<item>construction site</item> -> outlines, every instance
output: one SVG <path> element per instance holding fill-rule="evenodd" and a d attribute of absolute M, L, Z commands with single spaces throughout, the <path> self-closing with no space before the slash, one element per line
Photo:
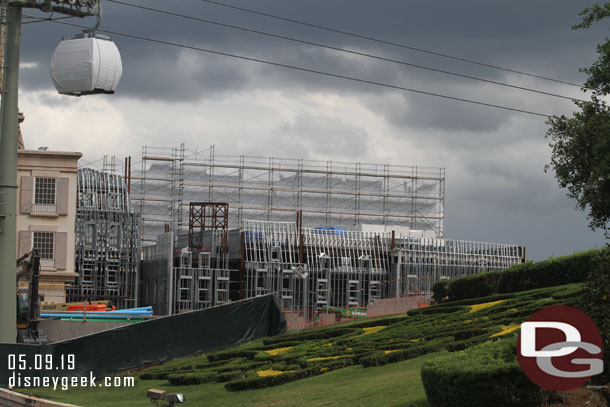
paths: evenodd
<path fill-rule="evenodd" d="M 141 216 L 143 255 L 140 299 L 160 314 L 168 315 L 210 307 L 241 299 L 277 292 L 284 311 L 311 322 L 322 312 L 339 309 L 364 315 L 374 305 L 392 300 L 399 307 L 388 311 L 402 312 L 401 306 L 414 307 L 430 298 L 432 285 L 438 280 L 503 269 L 525 261 L 525 247 L 514 245 L 444 239 L 444 169 L 267 158 L 216 156 L 212 147 L 204 152 L 191 153 L 182 146 L 170 149 L 143 147 L 141 169 L 131 175 L 133 207 Z"/>
<path fill-rule="evenodd" d="M 132 208 L 127 185 L 120 175 L 83 168 L 77 172 L 77 209 L 75 229 L 76 235 L 75 260 L 75 271 L 79 274 L 74 283 L 66 287 L 66 298 L 68 302 L 109 300 L 119 308 L 129 308 L 137 306 L 138 292 L 138 280 L 140 264 L 140 217 Z"/>

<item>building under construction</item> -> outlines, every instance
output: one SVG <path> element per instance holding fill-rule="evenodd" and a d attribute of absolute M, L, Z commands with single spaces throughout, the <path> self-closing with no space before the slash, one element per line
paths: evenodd
<path fill-rule="evenodd" d="M 135 213 L 131 204 L 127 186 L 122 178 L 118 175 L 86 168 L 78 169 L 77 180 L 77 202 L 75 270 L 79 275 L 73 284 L 66 289 L 66 301 L 110 300 L 121 309 L 137 306 L 138 273 L 140 265 L 140 227 L 139 214 Z"/>
<path fill-rule="evenodd" d="M 444 239 L 444 205 L 445 169 L 354 163 L 217 155 L 213 146 L 205 151 L 189 151 L 183 144 L 174 148 L 142 147 L 141 169 L 137 170 L 127 163 L 125 168 L 134 208 L 141 216 L 143 255 L 140 298 L 142 303 L 153 306 L 156 314 L 175 314 L 275 292 L 280 296 L 282 308 L 310 320 L 321 310 L 331 307 L 347 308 L 366 307 L 383 299 L 430 296 L 433 283 L 439 280 L 510 267 L 525 260 L 525 248 L 520 246 Z"/>
<path fill-rule="evenodd" d="M 525 248 L 520 246 L 452 240 L 427 237 L 417 234 L 398 234 L 394 232 L 373 232 L 351 231 L 334 227 L 305 227 L 301 213 L 297 217 L 297 222 L 243 221 L 240 228 L 228 229 L 228 204 L 205 202 L 189 204 L 189 232 L 182 234 L 167 233 L 159 236 L 158 244 L 145 248 L 142 297 L 144 302 L 155 306 L 155 313 L 170 314 L 205 308 L 243 298 L 249 298 L 274 292 L 278 293 L 283 308 L 310 320 L 320 311 L 328 307 L 366 307 L 381 299 L 429 295 L 434 281 L 506 268 L 525 261 Z"/>
<path fill-rule="evenodd" d="M 142 151 L 141 169 L 133 170 L 131 196 L 135 209 L 142 215 L 142 237 L 144 245 L 153 244 L 159 234 L 170 231 L 177 235 L 188 232 L 189 202 L 225 202 L 229 204 L 228 224 L 230 228 L 240 227 L 245 220 L 275 221 L 279 222 L 294 221 L 296 212 L 301 211 L 304 225 L 311 227 L 338 227 L 353 231 L 363 231 L 373 225 L 379 230 L 420 230 L 427 236 L 440 238 L 444 237 L 444 206 L 445 172 L 443 168 L 438 168 L 309 160 L 217 155 L 213 146 L 203 151 L 189 151 L 183 144 L 172 149 L 143 146 Z"/>

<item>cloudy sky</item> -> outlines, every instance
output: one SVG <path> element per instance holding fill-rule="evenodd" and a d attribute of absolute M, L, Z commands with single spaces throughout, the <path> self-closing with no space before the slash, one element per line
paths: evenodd
<path fill-rule="evenodd" d="M 586 218 L 558 187 L 553 173 L 543 171 L 550 158 L 544 117 L 483 106 L 304 72 L 116 35 L 112 36 L 122 54 L 124 73 L 116 94 L 76 98 L 56 94 L 49 76 L 49 62 L 60 37 L 75 35 L 80 29 L 50 22 L 23 25 L 20 82 L 20 107 L 27 117 L 22 127 L 27 148 L 46 147 L 84 152 L 83 162 L 95 162 L 105 154 L 140 159 L 142 145 L 173 147 L 183 141 L 192 150 L 215 145 L 217 154 L 244 155 L 446 167 L 446 238 L 527 245 L 529 258 L 537 260 L 603 245 L 603 234 L 589 231 Z M 607 36 L 608 21 L 587 30 L 572 31 L 571 26 L 579 21 L 578 12 L 592 1 L 551 0 L 496 2 L 484 0 L 444 1 L 432 0 L 220 0 L 225 3 L 413 47 L 578 84 L 585 80 L 578 68 L 590 65 L 596 59 L 595 46 Z M 412 89 L 479 101 L 548 115 L 572 113 L 574 107 L 570 100 L 445 74 L 135 8 L 104 0 L 103 29 Z M 586 98 L 578 87 L 450 59 L 245 12 L 200 0 L 123 0 L 130 3 L 400 61 L 570 97 Z M 93 26 L 92 19 L 66 21 Z M 27 9 L 24 14 L 41 15 Z"/>

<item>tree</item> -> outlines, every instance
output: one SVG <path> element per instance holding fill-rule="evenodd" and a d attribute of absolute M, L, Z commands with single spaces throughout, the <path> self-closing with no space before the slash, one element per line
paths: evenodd
<path fill-rule="evenodd" d="M 610 388 L 607 387 L 610 382 L 610 314 L 608 311 L 610 308 L 610 248 L 605 248 L 598 253 L 595 260 L 595 264 L 586 281 L 581 295 L 578 300 L 578 307 L 588 315 L 595 323 L 600 331 L 602 336 L 604 371 L 602 374 L 594 376 L 592 382 L 605 399 L 608 406 L 610 406 Z"/>
<path fill-rule="evenodd" d="M 545 171 L 552 168 L 561 187 L 568 190 L 568 197 L 575 199 L 577 203 L 577 208 L 584 211 L 588 209 L 589 226 L 594 230 L 599 229 L 603 230 L 606 237 L 610 237 L 610 108 L 601 98 L 610 94 L 610 41 L 607 37 L 605 42 L 597 46 L 598 58 L 590 68 L 580 68 L 588 77 L 582 89 L 591 92 L 591 101 L 574 101 L 580 110 L 575 112 L 572 117 L 554 116 L 547 120 L 549 128 L 545 137 L 550 138 L 550 145 L 552 149 L 551 163 L 545 167 Z M 572 29 L 584 29 L 589 27 L 595 22 L 610 16 L 610 2 L 601 6 L 597 5 L 583 10 L 580 14 L 584 19 Z"/>

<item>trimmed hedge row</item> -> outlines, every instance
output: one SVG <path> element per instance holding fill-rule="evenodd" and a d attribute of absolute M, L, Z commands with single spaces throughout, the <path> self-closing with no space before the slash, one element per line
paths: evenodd
<path fill-rule="evenodd" d="M 516 338 L 512 338 L 489 342 L 446 356 L 442 356 L 425 363 L 420 371 L 429 406 L 434 407 L 444 407 L 448 406 L 457 407 L 532 407 L 540 405 L 542 401 L 542 393 L 540 388 L 529 380 L 524 374 L 517 361 L 515 352 Z"/>
<path fill-rule="evenodd" d="M 457 306 L 431 307 L 412 309 L 407 312 L 407 315 L 411 316 L 420 315 L 428 315 L 444 313 L 453 313 L 461 311 L 466 311 L 469 309 L 463 305 L 459 305 Z"/>
<path fill-rule="evenodd" d="M 338 369 L 353 365 L 353 361 L 348 358 L 345 359 L 329 362 L 321 366 L 316 366 L 292 372 L 287 372 L 276 376 L 258 377 L 233 381 L 225 384 L 225 389 L 228 391 L 239 391 L 269 387 L 278 385 L 321 374 Z"/>
<path fill-rule="evenodd" d="M 595 262 L 595 256 L 599 250 L 589 250 L 571 255 L 554 258 L 534 263 L 530 262 L 517 265 L 501 271 L 492 271 L 449 280 L 449 283 L 435 284 L 433 288 L 433 294 L 435 298 L 448 296 L 451 301 L 489 296 L 496 293 L 502 294 L 580 282 L 584 282 Z M 435 289 L 440 291 L 434 293 Z"/>
<path fill-rule="evenodd" d="M 328 329 L 311 332 L 297 333 L 299 334 L 284 335 L 277 337 L 266 339 L 263 341 L 264 345 L 271 345 L 273 344 L 278 345 L 286 343 L 291 343 L 294 341 L 303 341 L 323 339 L 327 339 L 340 336 L 351 333 L 355 333 L 359 328 L 349 327 L 351 328 L 342 328 Z"/>
<path fill-rule="evenodd" d="M 443 338 L 438 338 L 423 345 L 415 346 L 408 348 L 385 354 L 385 352 L 376 352 L 369 356 L 364 357 L 359 360 L 363 367 L 379 366 L 414 358 L 425 354 L 442 350 L 444 345 L 453 341 L 453 337 L 445 337 Z"/>
<path fill-rule="evenodd" d="M 207 355 L 208 360 L 211 362 L 223 361 L 236 358 L 244 358 L 248 359 L 253 360 L 258 353 L 258 351 L 254 350 L 234 350 L 232 351 L 225 351 L 217 353 L 211 353 Z"/>

